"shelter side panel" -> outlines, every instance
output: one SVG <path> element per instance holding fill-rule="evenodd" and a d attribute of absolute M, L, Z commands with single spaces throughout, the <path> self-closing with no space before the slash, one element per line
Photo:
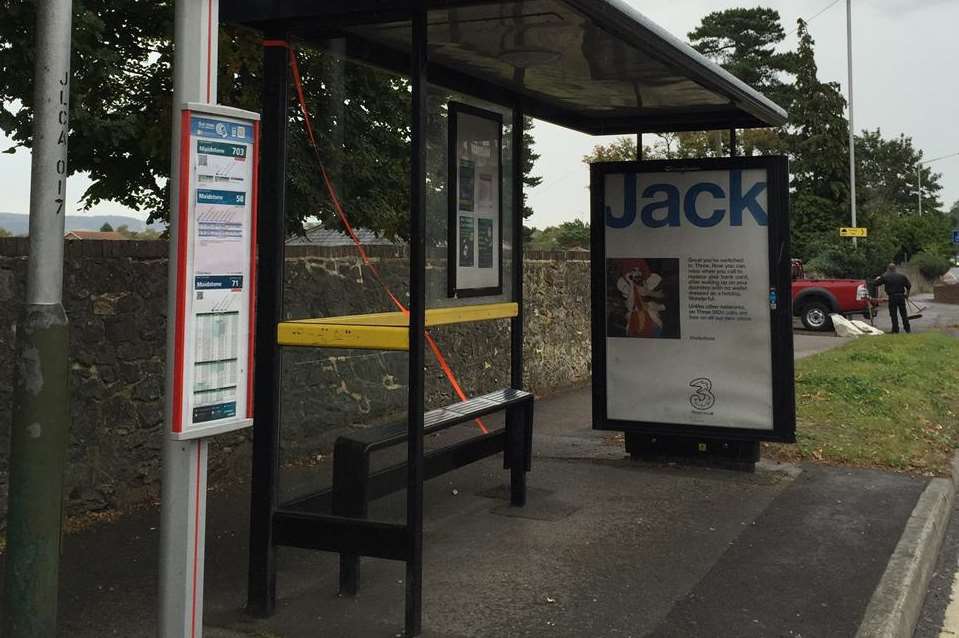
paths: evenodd
<path fill-rule="evenodd" d="M 765 169 L 723 170 L 609 174 L 605 175 L 605 318 L 606 342 L 606 407 L 609 420 L 772 431 L 774 422 L 773 403 L 767 177 Z"/>

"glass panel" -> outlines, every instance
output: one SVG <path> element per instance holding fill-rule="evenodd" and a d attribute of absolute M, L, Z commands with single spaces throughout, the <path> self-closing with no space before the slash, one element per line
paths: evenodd
<path fill-rule="evenodd" d="M 290 218 L 305 219 L 304 232 L 290 240 L 286 266 L 285 315 L 288 320 L 398 311 L 389 294 L 407 304 L 409 285 L 408 239 L 409 213 L 411 92 L 408 78 L 357 62 L 347 54 L 344 40 L 337 39 L 311 47 L 298 46 L 299 66 L 319 152 L 319 162 L 309 143 L 301 112 L 290 109 L 287 202 Z M 283 354 L 280 476 L 281 508 L 365 519 L 366 505 L 356 497 L 334 503 L 330 489 L 360 482 L 382 468 L 407 462 L 406 440 L 371 454 L 369 473 L 362 466 L 362 455 L 337 459 L 344 476 L 334 477 L 334 449 L 338 441 L 386 438 L 391 423 L 405 430 L 408 383 L 408 353 L 362 349 L 287 348 Z M 405 477 L 398 473 L 389 490 L 368 502 L 368 518 L 395 523 L 406 522 Z M 371 263 L 365 263 L 347 230 L 339 210 L 348 220 Z M 319 164 L 323 164 L 335 197 L 331 196 Z"/>
<path fill-rule="evenodd" d="M 513 113 L 510 109 L 436 86 L 430 86 L 427 150 L 427 241 L 429 257 L 426 275 L 428 308 L 455 307 L 513 301 L 512 270 L 513 223 L 513 182 L 512 139 Z M 502 118 L 501 174 L 500 187 L 502 194 L 502 294 L 476 297 L 449 297 L 448 245 L 450 212 L 450 161 L 449 146 L 450 124 L 450 102 L 495 114 Z M 469 398 L 509 386 L 509 322 L 505 319 L 439 327 L 430 331 L 452 374 Z M 434 353 L 427 351 L 426 396 L 427 409 L 434 409 L 460 401 Z M 480 423 L 471 422 L 455 428 L 439 440 L 448 443 L 461 437 L 475 435 L 482 429 Z M 482 427 L 493 429 L 502 426 L 502 414 L 482 419 Z M 474 237 L 475 264 L 479 264 L 480 238 Z M 476 198 L 480 196 L 477 175 L 473 185 Z M 437 442 L 427 437 L 427 447 Z"/>

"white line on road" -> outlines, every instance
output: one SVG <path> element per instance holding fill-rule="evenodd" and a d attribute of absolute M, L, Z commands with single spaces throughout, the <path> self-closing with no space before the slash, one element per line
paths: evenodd
<path fill-rule="evenodd" d="M 959 565 L 957 565 L 957 570 L 954 576 L 950 596 L 950 601 L 946 609 L 943 621 L 943 625 L 939 635 L 940 638 L 956 638 L 959 634 Z"/>

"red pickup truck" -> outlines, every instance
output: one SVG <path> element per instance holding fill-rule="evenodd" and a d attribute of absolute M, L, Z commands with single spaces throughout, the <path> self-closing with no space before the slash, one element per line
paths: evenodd
<path fill-rule="evenodd" d="M 802 261 L 795 258 L 792 262 L 792 293 L 793 315 L 800 318 L 805 328 L 818 331 L 829 330 L 833 327 L 828 315 L 836 313 L 846 316 L 855 315 L 862 315 L 868 319 L 874 317 L 878 300 L 871 298 L 865 281 L 852 279 L 806 279 Z"/>

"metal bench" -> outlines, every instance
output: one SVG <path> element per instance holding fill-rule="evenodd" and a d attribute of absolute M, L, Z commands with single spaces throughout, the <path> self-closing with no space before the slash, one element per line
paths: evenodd
<path fill-rule="evenodd" d="M 526 502 L 526 473 L 531 469 L 534 396 L 530 393 L 510 387 L 429 412 L 424 415 L 424 434 L 431 434 L 501 410 L 506 410 L 506 428 L 427 452 L 424 456 L 424 478 L 428 479 L 504 451 L 504 468 L 510 470 L 510 499 L 513 506 L 524 506 Z M 366 519 L 369 501 L 405 488 L 406 480 L 406 462 L 370 473 L 370 456 L 372 452 L 398 445 L 408 440 L 408 429 L 405 421 L 369 428 L 341 436 L 335 442 L 334 452 L 332 498 L 332 513 L 337 516 Z M 359 585 L 359 555 L 340 553 L 340 594 L 356 595 Z"/>

